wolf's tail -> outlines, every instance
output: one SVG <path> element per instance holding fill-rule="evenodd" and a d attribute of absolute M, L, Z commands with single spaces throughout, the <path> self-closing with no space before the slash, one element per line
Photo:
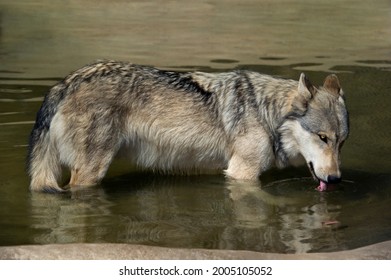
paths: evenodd
<path fill-rule="evenodd" d="M 58 151 L 50 131 L 51 122 L 57 111 L 59 104 L 68 90 L 64 83 L 59 83 L 51 89 L 49 93 L 46 95 L 41 107 L 37 114 L 36 121 L 30 136 L 27 160 L 27 170 L 31 179 L 30 185 L 30 189 L 34 191 L 39 191 L 54 192 L 63 191 L 63 189 L 59 187 L 58 182 L 61 176 L 61 166 Z"/>

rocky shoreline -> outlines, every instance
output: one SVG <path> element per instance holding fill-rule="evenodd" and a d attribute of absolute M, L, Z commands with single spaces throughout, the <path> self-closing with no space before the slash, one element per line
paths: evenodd
<path fill-rule="evenodd" d="M 168 248 L 142 245 L 124 244 L 112 244 L 108 243 L 98 244 L 60 244 L 38 245 L 8 246 L 0 247 L 0 259 L 3 260 L 149 260 L 164 259 L 168 260 L 173 259 L 185 260 L 220 259 L 225 260 L 236 259 L 289 260 L 391 260 L 391 241 L 387 241 L 351 250 L 337 252 L 321 253 L 288 254 L 266 253 L 247 251 L 198 249 Z"/>

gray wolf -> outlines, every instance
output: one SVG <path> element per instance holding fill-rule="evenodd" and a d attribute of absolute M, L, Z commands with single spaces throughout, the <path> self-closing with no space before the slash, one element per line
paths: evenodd
<path fill-rule="evenodd" d="M 112 160 L 117 154 L 128 157 L 130 161 L 143 168 L 162 171 L 187 173 L 220 170 L 228 177 L 239 180 L 257 180 L 262 172 L 274 165 L 282 167 L 306 162 L 314 178 L 320 182 L 319 190 L 325 190 L 328 186 L 341 181 L 340 162 L 340 150 L 349 133 L 348 115 L 341 86 L 336 75 L 327 76 L 322 87 L 314 87 L 303 73 L 298 81 L 282 79 L 254 72 L 241 70 L 223 73 L 184 73 L 160 70 L 156 68 L 115 61 L 98 61 L 72 73 L 53 87 L 45 97 L 30 137 L 27 161 L 27 169 L 31 180 L 30 189 L 34 191 L 64 191 L 59 185 L 62 167 L 68 167 L 71 172 L 69 186 L 85 186 L 98 184 L 104 177 Z"/>

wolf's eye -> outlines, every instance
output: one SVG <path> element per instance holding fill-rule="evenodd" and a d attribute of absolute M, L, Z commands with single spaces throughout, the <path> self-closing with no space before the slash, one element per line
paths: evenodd
<path fill-rule="evenodd" d="M 327 144 L 328 139 L 326 138 L 328 137 L 322 134 L 320 134 L 318 135 L 321 140 L 325 143 Z"/>

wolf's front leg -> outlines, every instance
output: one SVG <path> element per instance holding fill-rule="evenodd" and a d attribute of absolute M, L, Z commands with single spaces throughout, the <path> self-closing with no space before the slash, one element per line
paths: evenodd
<path fill-rule="evenodd" d="M 267 134 L 262 128 L 258 130 L 254 130 L 243 135 L 237 138 L 233 146 L 233 153 L 228 163 L 228 167 L 225 171 L 225 174 L 229 177 L 240 180 L 257 180 L 263 171 L 267 170 L 273 164 L 274 156 L 271 143 Z"/>
<path fill-rule="evenodd" d="M 259 162 L 252 162 L 250 163 L 247 159 L 240 155 L 235 154 L 231 158 L 228 164 L 228 168 L 225 171 L 226 176 L 227 176 L 234 179 L 241 180 L 257 180 L 260 174 L 260 166 Z"/>

